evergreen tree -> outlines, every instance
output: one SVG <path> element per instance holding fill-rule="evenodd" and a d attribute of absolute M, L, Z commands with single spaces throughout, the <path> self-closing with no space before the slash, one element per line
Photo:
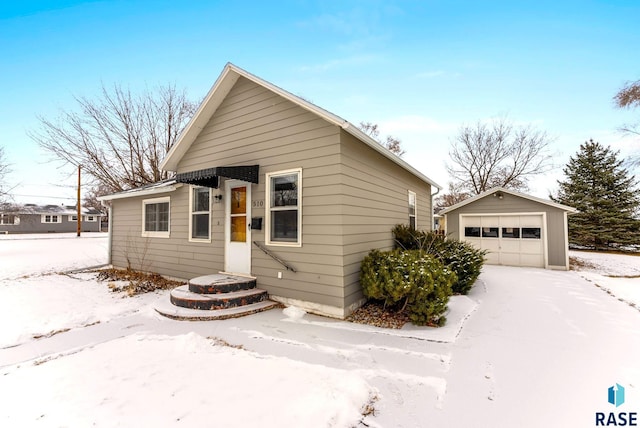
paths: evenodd
<path fill-rule="evenodd" d="M 609 147 L 604 147 L 599 143 L 591 140 L 581 145 L 577 154 L 571 158 L 563 170 L 566 177 L 566 181 L 558 181 L 560 187 L 557 197 L 550 197 L 554 201 L 577 208 L 580 212 L 569 216 L 569 243 L 595 249 L 618 248 L 625 245 L 640 244 L 640 221 L 637 217 L 640 201 L 636 188 L 637 182 L 622 165 L 623 161 L 617 159 L 619 152 L 615 152 Z"/>

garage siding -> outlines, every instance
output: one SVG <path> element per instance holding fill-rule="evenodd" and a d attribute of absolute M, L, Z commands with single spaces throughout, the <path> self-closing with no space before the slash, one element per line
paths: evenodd
<path fill-rule="evenodd" d="M 460 239 L 464 234 L 460 229 L 460 215 L 471 214 L 545 213 L 546 219 L 545 227 L 547 238 L 547 267 L 567 269 L 567 259 L 565 235 L 565 210 L 507 193 L 503 193 L 502 200 L 493 193 L 447 213 L 446 224 L 446 234 L 449 239 Z"/>

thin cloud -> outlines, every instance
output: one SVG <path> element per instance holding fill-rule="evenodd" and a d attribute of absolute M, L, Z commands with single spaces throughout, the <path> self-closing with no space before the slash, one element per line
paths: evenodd
<path fill-rule="evenodd" d="M 429 117 L 417 115 L 407 115 L 393 118 L 380 122 L 380 128 L 386 132 L 393 134 L 393 133 L 410 132 L 433 132 L 442 133 L 457 129 L 457 125 L 441 122 Z"/>
<path fill-rule="evenodd" d="M 446 75 L 445 71 L 441 70 L 437 70 L 435 71 L 431 71 L 423 72 L 416 74 L 416 77 L 419 78 L 427 79 L 439 77 Z"/>
<path fill-rule="evenodd" d="M 378 58 L 377 56 L 368 54 L 370 55 L 361 55 L 337 59 L 332 59 L 322 63 L 317 64 L 303 65 L 297 68 L 299 72 L 324 72 L 341 68 L 355 66 L 361 66 L 375 62 Z"/>

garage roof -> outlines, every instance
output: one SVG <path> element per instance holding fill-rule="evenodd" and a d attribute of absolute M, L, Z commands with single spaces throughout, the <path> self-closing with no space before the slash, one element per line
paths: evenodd
<path fill-rule="evenodd" d="M 457 209 L 490 195 L 500 192 L 523 198 L 559 209 L 566 211 L 571 214 L 579 211 L 572 207 L 544 199 L 535 197 L 530 195 L 518 192 L 501 187 L 495 187 L 484 192 L 442 210 L 439 214 L 446 214 Z"/>

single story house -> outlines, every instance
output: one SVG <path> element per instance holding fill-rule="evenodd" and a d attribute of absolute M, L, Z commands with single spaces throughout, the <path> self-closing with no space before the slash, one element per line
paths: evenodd
<path fill-rule="evenodd" d="M 478 248 L 488 251 L 487 263 L 491 264 L 515 266 L 526 266 L 565 270 L 569 269 L 567 216 L 578 211 L 574 208 L 503 188 L 497 187 L 442 210 L 440 214 L 445 215 L 446 237 L 469 242 Z"/>
<path fill-rule="evenodd" d="M 110 263 L 116 267 L 129 267 L 184 279 L 216 273 L 220 271 L 254 276 L 260 288 L 268 291 L 270 298 L 289 305 L 294 304 L 312 312 L 343 318 L 364 302 L 359 279 L 361 261 L 370 250 L 393 248 L 392 226 L 401 223 L 428 230 L 432 228 L 432 192 L 441 187 L 347 121 L 232 64 L 227 64 L 191 120 L 161 165 L 161 169 L 176 172 L 175 179 L 100 198 L 110 206 Z"/>
<path fill-rule="evenodd" d="M 75 206 L 53 205 L 44 205 L 26 204 L 9 207 L 0 212 L 0 233 L 40 233 L 63 232 L 77 232 L 77 210 Z M 102 213 L 98 210 L 94 208 L 83 208 L 81 210 L 81 227 L 83 232 L 99 232 L 101 228 Z"/>

